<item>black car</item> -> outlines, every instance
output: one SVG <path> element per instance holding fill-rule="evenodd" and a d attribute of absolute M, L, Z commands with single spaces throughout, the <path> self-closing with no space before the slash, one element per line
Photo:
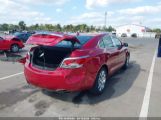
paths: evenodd
<path fill-rule="evenodd" d="M 131 37 L 136 38 L 137 38 L 137 34 L 135 33 L 134 32 L 131 36 Z"/>
<path fill-rule="evenodd" d="M 33 33 L 25 32 L 26 33 L 22 32 L 17 32 L 13 34 L 15 37 L 21 40 L 23 40 L 21 41 L 25 43 L 32 34 Z"/>

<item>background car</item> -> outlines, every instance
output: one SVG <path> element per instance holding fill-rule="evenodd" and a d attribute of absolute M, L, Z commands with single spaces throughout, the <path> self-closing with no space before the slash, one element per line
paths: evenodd
<path fill-rule="evenodd" d="M 136 38 L 137 38 L 137 34 L 135 33 L 134 32 L 131 36 L 131 37 Z"/>
<path fill-rule="evenodd" d="M 128 44 L 122 43 L 116 36 L 112 36 L 108 34 L 96 34 L 75 36 L 58 34 L 36 34 L 29 38 L 26 44 L 34 44 L 39 46 L 33 47 L 27 55 L 26 58 L 22 59 L 20 62 L 25 64 L 24 74 L 28 83 L 32 85 L 37 86 L 44 89 L 59 91 L 76 91 L 89 90 L 90 88 L 91 93 L 98 95 L 104 91 L 107 80 L 107 78 L 117 71 L 121 68 L 127 69 L 129 63 L 130 53 L 128 50 Z"/>
<path fill-rule="evenodd" d="M 0 37 L 0 51 L 6 51 L 10 50 L 12 52 L 17 52 L 24 47 L 24 45 L 22 41 L 17 38 L 13 37 L 4 38 Z"/>
<path fill-rule="evenodd" d="M 127 34 L 126 33 L 122 33 L 121 37 L 127 37 Z"/>
<path fill-rule="evenodd" d="M 17 32 L 12 35 L 19 39 L 25 43 L 28 39 L 33 33 L 27 32 Z"/>

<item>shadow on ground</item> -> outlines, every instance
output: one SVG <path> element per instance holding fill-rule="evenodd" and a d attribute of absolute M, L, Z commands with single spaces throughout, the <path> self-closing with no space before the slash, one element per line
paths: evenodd
<path fill-rule="evenodd" d="M 0 93 L 0 110 L 13 105 L 14 104 L 18 103 L 20 101 L 25 100 L 25 99 L 38 91 L 38 89 L 34 87 L 28 85 L 24 85 L 26 86 L 23 86 L 20 88 L 15 89 L 3 92 Z"/>
<path fill-rule="evenodd" d="M 68 102 L 72 102 L 76 104 L 96 104 L 106 100 L 118 97 L 126 93 L 132 86 L 139 74 L 141 70 L 140 65 L 138 64 L 134 61 L 132 61 L 129 67 L 126 71 L 122 70 L 121 70 L 114 75 L 109 79 L 108 80 L 106 87 L 106 88 L 103 94 L 99 96 L 95 96 L 91 95 L 88 91 L 84 91 L 79 93 L 57 93 L 49 91 L 43 90 L 42 93 L 50 97 L 64 101 Z"/>
<path fill-rule="evenodd" d="M 18 53 L 5 52 L 1 52 L 0 55 L 0 61 L 11 62 L 18 62 L 18 60 L 19 60 L 24 57 L 21 55 L 23 52 L 27 52 L 25 51 L 21 51 Z"/>

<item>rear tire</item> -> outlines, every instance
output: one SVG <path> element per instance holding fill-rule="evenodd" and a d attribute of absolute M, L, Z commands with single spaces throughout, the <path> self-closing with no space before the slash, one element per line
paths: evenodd
<path fill-rule="evenodd" d="M 20 49 L 18 45 L 17 44 L 13 44 L 10 49 L 12 53 L 13 52 L 14 53 L 19 52 L 19 48 Z"/>
<path fill-rule="evenodd" d="M 107 74 L 107 70 L 104 68 L 102 68 L 98 73 L 93 87 L 90 91 L 90 93 L 92 93 L 94 95 L 101 95 L 103 92 L 106 86 L 107 77 L 108 75 Z"/>
<path fill-rule="evenodd" d="M 129 54 L 126 58 L 126 60 L 124 66 L 121 68 L 125 70 L 129 67 L 130 56 Z"/>

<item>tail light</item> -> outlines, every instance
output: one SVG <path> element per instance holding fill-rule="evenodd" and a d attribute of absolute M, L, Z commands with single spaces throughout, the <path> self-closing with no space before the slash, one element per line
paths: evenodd
<path fill-rule="evenodd" d="M 26 56 L 26 62 L 29 63 L 30 63 L 30 52 L 28 52 Z"/>
<path fill-rule="evenodd" d="M 60 64 L 60 68 L 72 69 L 76 68 L 80 68 L 84 65 L 83 64 L 87 62 L 89 56 L 82 56 L 82 57 L 68 58 L 64 59 L 61 65 Z"/>
<path fill-rule="evenodd" d="M 27 63 L 31 63 L 32 55 L 33 57 L 33 52 L 35 48 L 34 46 L 33 49 L 32 47 L 28 53 L 27 53 L 26 57 L 26 61 Z"/>
<path fill-rule="evenodd" d="M 18 61 L 19 62 L 23 64 L 28 63 L 28 64 L 31 63 L 31 60 L 33 53 L 34 48 L 29 49 L 31 50 L 25 55 L 27 56 L 23 58 Z"/>

